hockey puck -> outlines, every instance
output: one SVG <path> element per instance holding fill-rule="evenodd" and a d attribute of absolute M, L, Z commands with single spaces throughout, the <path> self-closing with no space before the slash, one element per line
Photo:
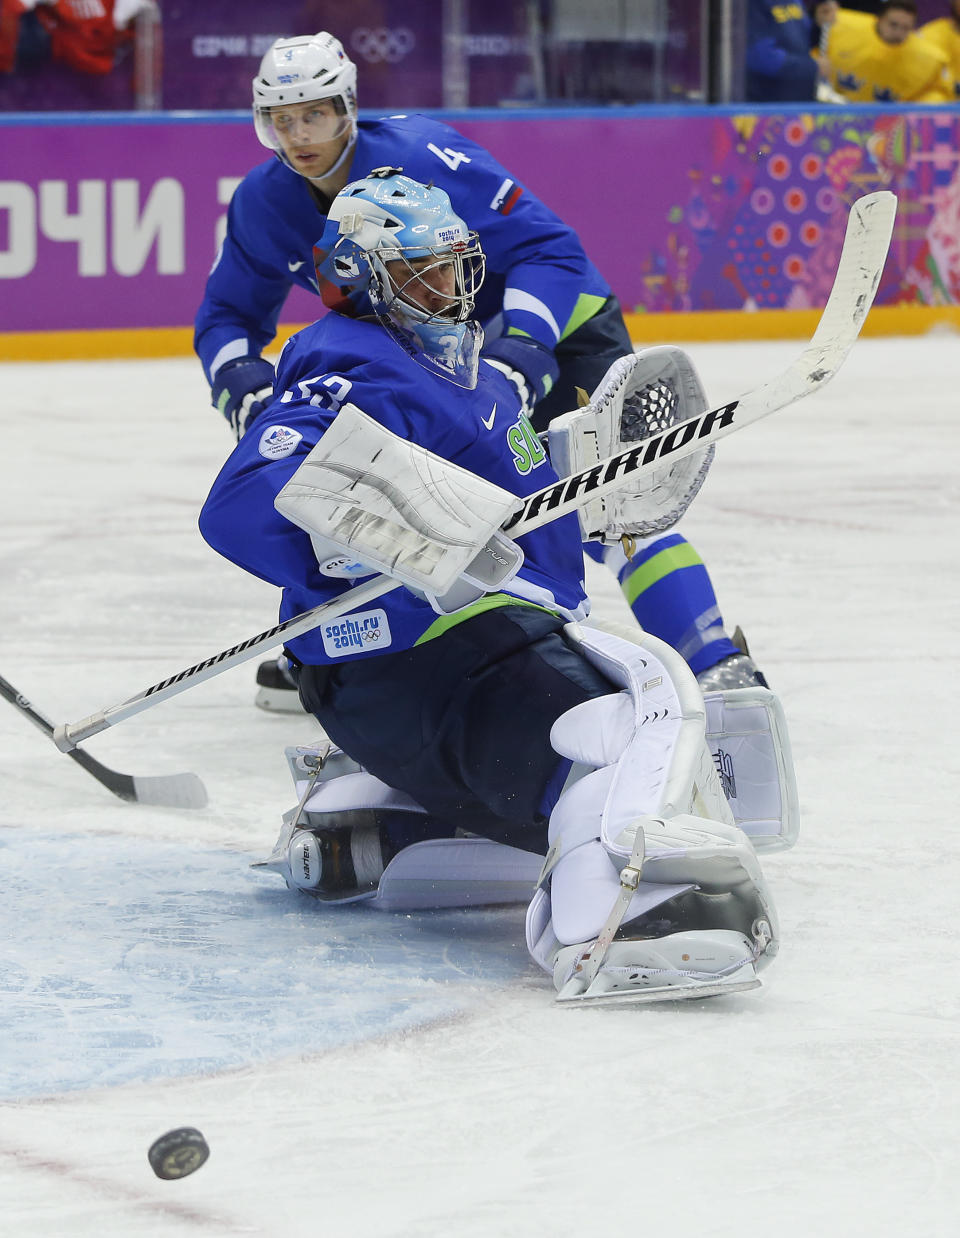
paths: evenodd
<path fill-rule="evenodd" d="M 177 1179 L 190 1175 L 202 1166 L 208 1158 L 210 1150 L 202 1133 L 195 1128 L 185 1127 L 170 1131 L 158 1138 L 149 1148 L 148 1157 L 151 1167 L 158 1178 L 169 1180 Z"/>

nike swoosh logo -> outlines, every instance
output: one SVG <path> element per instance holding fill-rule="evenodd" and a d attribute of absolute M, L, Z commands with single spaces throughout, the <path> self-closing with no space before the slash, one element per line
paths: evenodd
<path fill-rule="evenodd" d="M 292 262 L 288 261 L 288 268 L 291 273 L 293 273 L 300 269 L 304 264 L 305 259 L 297 262 Z"/>
<path fill-rule="evenodd" d="M 497 407 L 495 402 L 493 408 L 488 418 L 481 417 L 482 423 L 487 430 L 492 429 L 496 415 Z"/>

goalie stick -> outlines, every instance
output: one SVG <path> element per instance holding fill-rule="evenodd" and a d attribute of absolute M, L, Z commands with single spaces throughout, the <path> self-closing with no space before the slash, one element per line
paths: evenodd
<path fill-rule="evenodd" d="M 528 497 L 521 510 L 505 523 L 502 530 L 515 538 L 542 523 L 541 512 L 555 519 L 573 511 L 586 499 L 601 497 L 640 469 L 671 458 L 678 459 L 722 439 L 733 432 L 791 404 L 825 385 L 836 373 L 851 350 L 875 296 L 889 246 L 897 204 L 896 196 L 888 191 L 880 191 L 858 199 L 851 208 L 839 264 L 832 291 L 810 343 L 781 376 L 719 408 L 705 412 L 643 440 L 634 447 Z"/>
<path fill-rule="evenodd" d="M 811 342 L 779 377 L 718 408 L 701 413 L 655 435 L 583 472 L 567 477 L 529 496 L 503 527 L 514 539 L 572 511 L 588 499 L 601 497 L 641 470 L 661 464 L 667 457 L 681 458 L 791 404 L 825 385 L 836 373 L 851 350 L 875 296 L 890 243 L 897 200 L 890 191 L 879 191 L 858 199 L 851 208 L 835 282 Z M 78 743 L 252 657 L 317 627 L 320 623 L 352 611 L 401 585 L 395 579 L 379 576 L 323 604 L 279 624 L 151 686 L 135 696 L 74 723 L 62 724 L 54 728 L 54 743 L 69 754 Z M 623 383 L 629 370 L 624 366 Z"/>
<path fill-rule="evenodd" d="M 203 783 L 196 774 L 188 772 L 176 774 L 140 777 L 114 771 L 96 760 L 84 750 L 72 749 L 66 753 L 82 768 L 115 795 L 126 801 L 169 807 L 202 808 L 207 804 L 207 795 Z M 50 739 L 54 737 L 54 725 L 4 678 L 0 675 L 0 694 Z"/>

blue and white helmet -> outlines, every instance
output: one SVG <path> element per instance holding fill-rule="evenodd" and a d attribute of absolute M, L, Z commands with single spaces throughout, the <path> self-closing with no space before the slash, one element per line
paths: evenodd
<path fill-rule="evenodd" d="M 333 100 L 340 122 L 338 127 L 328 135 L 331 140 L 349 132 L 349 139 L 334 168 L 328 169 L 325 176 L 341 165 L 356 139 L 357 111 L 356 91 L 357 77 L 356 65 L 348 58 L 340 41 L 326 31 L 312 35 L 278 39 L 265 54 L 252 84 L 255 129 L 260 142 L 290 166 L 278 137 L 272 118 L 272 110 L 322 100 Z"/>
<path fill-rule="evenodd" d="M 335 197 L 328 215 L 328 229 L 335 224 L 338 239 L 325 258 L 323 273 L 337 283 L 366 282 L 368 294 L 375 310 L 406 327 L 432 323 L 447 326 L 469 322 L 485 272 L 485 258 L 477 236 L 454 211 L 448 195 L 441 189 L 416 182 L 395 168 L 378 168 L 362 179 L 349 184 Z"/>
<path fill-rule="evenodd" d="M 318 280 L 326 303 L 340 312 L 365 314 L 371 305 L 392 338 L 423 367 L 462 387 L 475 388 L 484 329 L 473 319 L 475 300 L 485 275 L 485 258 L 477 236 L 454 211 L 447 193 L 431 185 L 423 185 L 402 174 L 402 169 L 384 167 L 344 187 L 331 204 L 324 233 L 314 250 Z"/>

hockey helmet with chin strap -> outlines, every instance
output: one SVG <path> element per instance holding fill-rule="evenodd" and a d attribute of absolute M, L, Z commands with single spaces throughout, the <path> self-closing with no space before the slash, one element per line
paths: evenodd
<path fill-rule="evenodd" d="M 364 178 L 348 184 L 333 200 L 324 233 L 313 250 L 319 286 L 328 305 L 348 315 L 369 313 L 370 305 L 390 334 L 420 365 L 457 384 L 472 389 L 476 384 L 483 329 L 473 319 L 475 300 L 485 275 L 485 258 L 477 236 L 454 211 L 448 195 L 441 189 L 412 180 L 396 168 L 377 168 Z"/>
<path fill-rule="evenodd" d="M 278 39 L 265 54 L 252 84 L 254 121 L 257 135 L 262 144 L 275 152 L 282 161 L 293 167 L 283 149 L 274 118 L 275 109 L 282 120 L 282 109 L 324 100 L 333 101 L 335 114 L 319 140 L 331 141 L 348 133 L 346 145 L 333 166 L 325 171 L 325 177 L 339 168 L 351 150 L 356 137 L 357 113 L 356 91 L 357 73 L 355 65 L 346 54 L 340 41 L 326 31 L 314 35 Z"/>
<path fill-rule="evenodd" d="M 317 248 L 318 272 L 325 280 L 337 283 L 365 282 L 375 311 L 407 323 L 465 323 L 473 316 L 475 300 L 485 274 L 485 259 L 477 236 L 454 211 L 448 196 L 442 189 L 414 181 L 395 168 L 378 168 L 362 179 L 348 184 L 335 198 L 329 211 L 327 229 Z"/>

